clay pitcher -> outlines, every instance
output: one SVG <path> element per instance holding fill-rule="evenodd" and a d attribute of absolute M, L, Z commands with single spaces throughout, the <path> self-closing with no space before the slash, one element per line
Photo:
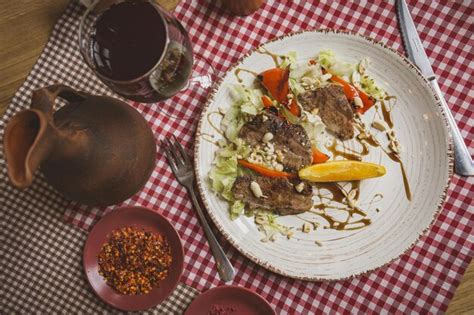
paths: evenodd
<path fill-rule="evenodd" d="M 145 184 L 155 166 L 156 146 L 152 132 L 143 117 L 134 109 L 122 101 L 108 97 L 88 95 L 63 85 L 54 85 L 37 90 L 33 94 L 31 108 L 16 114 L 9 122 L 5 129 L 4 146 L 8 175 L 13 185 L 19 188 L 24 188 L 31 185 L 36 170 L 40 167 L 48 182 L 67 198 L 89 205 L 110 205 L 123 201 L 138 192 Z M 55 112 L 53 108 L 57 97 L 67 100 L 67 104 Z"/>

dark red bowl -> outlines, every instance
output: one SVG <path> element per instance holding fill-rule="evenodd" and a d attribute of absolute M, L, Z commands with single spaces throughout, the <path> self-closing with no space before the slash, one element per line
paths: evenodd
<path fill-rule="evenodd" d="M 94 226 L 86 241 L 83 254 L 83 263 L 86 276 L 92 288 L 99 298 L 108 304 L 114 307 L 122 310 L 131 311 L 144 310 L 155 306 L 159 304 L 169 296 L 175 289 L 182 275 L 184 258 L 183 249 L 179 235 L 169 221 L 162 215 L 149 209 L 137 207 L 126 207 L 124 208 L 116 209 L 105 216 Z M 107 241 L 112 231 L 118 229 L 129 226 L 146 230 L 144 231 L 158 232 L 165 236 L 169 243 L 173 259 L 168 275 L 164 280 L 160 281 L 159 286 L 154 288 L 150 293 L 142 295 L 123 295 L 118 293 L 108 286 L 103 278 L 99 273 L 98 256 L 102 247 Z"/>
<path fill-rule="evenodd" d="M 209 290 L 197 297 L 186 310 L 185 315 L 197 315 L 208 314 L 212 311 L 216 312 L 217 309 L 222 310 L 224 314 L 230 313 L 233 314 L 258 315 L 272 315 L 276 313 L 268 302 L 258 294 L 246 288 L 238 286 L 220 286 Z"/>

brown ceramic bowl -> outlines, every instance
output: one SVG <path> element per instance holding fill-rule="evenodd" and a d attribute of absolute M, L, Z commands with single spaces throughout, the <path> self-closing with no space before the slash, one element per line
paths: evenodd
<path fill-rule="evenodd" d="M 149 209 L 137 207 L 125 207 L 113 211 L 102 218 L 93 228 L 86 241 L 83 254 L 83 264 L 87 279 L 97 296 L 109 305 L 122 310 L 131 311 L 144 310 L 155 306 L 159 304 L 169 296 L 175 289 L 179 281 L 182 274 L 184 257 L 182 245 L 179 235 L 169 221 L 162 215 Z M 170 246 L 173 259 L 168 275 L 164 280 L 160 281 L 159 286 L 154 288 L 150 293 L 142 295 L 123 295 L 118 293 L 108 286 L 102 276 L 99 274 L 98 255 L 102 247 L 107 241 L 112 231 L 130 226 L 146 230 L 147 231 L 160 233 L 166 237 Z"/>
<path fill-rule="evenodd" d="M 233 314 L 258 315 L 271 315 L 276 314 L 272 307 L 265 299 L 255 292 L 243 287 L 237 286 L 220 286 L 209 290 L 197 297 L 186 310 L 185 315 L 197 315 L 214 313 Z"/>

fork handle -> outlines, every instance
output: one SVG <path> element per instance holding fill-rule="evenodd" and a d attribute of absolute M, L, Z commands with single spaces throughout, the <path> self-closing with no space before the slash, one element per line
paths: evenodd
<path fill-rule="evenodd" d="M 202 208 L 199 203 L 195 192 L 192 186 L 187 188 L 188 192 L 197 211 L 199 217 L 215 260 L 220 278 L 225 282 L 228 282 L 234 279 L 235 273 L 234 269 L 217 240 L 210 227 L 207 221 Z"/>

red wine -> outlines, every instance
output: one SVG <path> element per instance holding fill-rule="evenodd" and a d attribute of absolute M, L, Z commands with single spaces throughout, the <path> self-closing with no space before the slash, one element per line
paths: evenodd
<path fill-rule="evenodd" d="M 92 45 L 93 55 L 93 59 L 99 73 L 111 79 L 121 81 L 131 80 L 139 77 L 145 74 L 156 65 L 163 53 L 166 41 L 166 28 L 159 13 L 150 3 L 140 1 L 138 2 L 125 2 L 114 5 L 100 16 L 96 23 L 96 30 Z"/>
<path fill-rule="evenodd" d="M 192 63 L 192 50 L 188 37 L 180 24 L 165 12 L 160 14 L 156 7 L 146 0 L 130 0 L 113 5 L 96 20 L 90 44 L 90 55 L 97 71 L 108 85 L 117 92 L 130 99 L 143 102 L 154 102 L 168 98 L 184 87 L 191 71 Z"/>

